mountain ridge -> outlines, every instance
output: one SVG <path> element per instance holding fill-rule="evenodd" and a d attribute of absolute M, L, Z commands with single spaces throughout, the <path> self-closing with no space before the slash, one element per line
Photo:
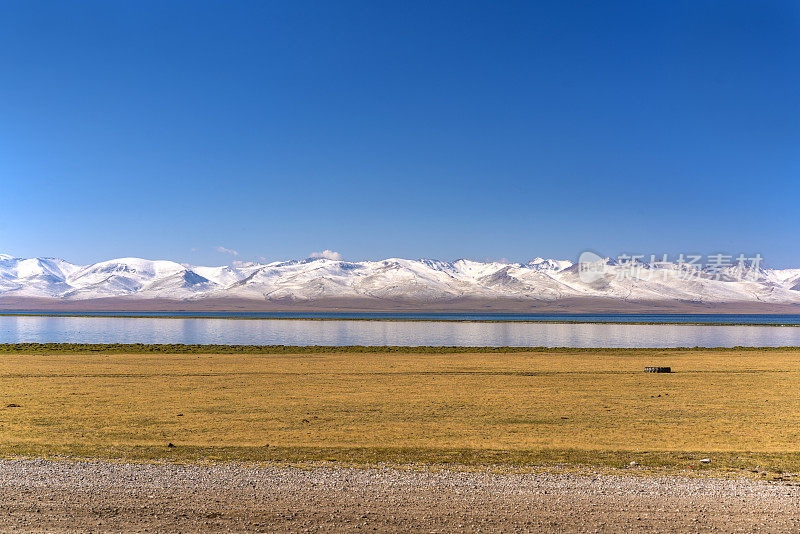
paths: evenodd
<path fill-rule="evenodd" d="M 460 259 L 452 262 L 428 259 L 412 260 L 400 258 L 359 262 L 321 258 L 210 267 L 189 265 L 167 260 L 150 260 L 138 258 L 119 258 L 79 266 L 58 258 L 19 258 L 0 253 L 0 298 L 48 299 L 62 301 L 80 301 L 113 298 L 186 301 L 230 299 L 246 301 L 309 302 L 336 299 L 415 302 L 422 305 L 462 300 L 556 302 L 571 299 L 605 299 L 610 301 L 643 302 L 671 301 L 708 303 L 745 302 L 772 304 L 800 304 L 800 269 L 751 268 L 744 277 L 736 265 L 687 271 L 686 266 L 672 263 L 654 264 L 624 264 L 608 259 L 603 260 L 602 273 L 591 280 L 583 276 L 582 265 L 571 261 L 539 258 L 524 263 L 488 262 Z"/>

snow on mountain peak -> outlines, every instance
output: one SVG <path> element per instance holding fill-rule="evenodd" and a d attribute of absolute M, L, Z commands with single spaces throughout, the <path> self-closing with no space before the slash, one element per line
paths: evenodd
<path fill-rule="evenodd" d="M 760 269 L 755 279 L 740 279 L 727 272 L 717 277 L 705 272 L 695 280 L 683 279 L 673 265 L 650 266 L 652 276 L 633 279 L 608 275 L 591 283 L 581 280 L 576 265 L 571 261 L 537 257 L 526 263 L 461 259 L 451 262 L 432 259 L 411 260 L 400 258 L 355 262 L 322 257 L 265 264 L 238 262 L 234 265 L 217 267 L 192 266 L 171 261 L 134 258 L 118 258 L 84 266 L 53 258 L 21 259 L 0 253 L 0 296 L 30 296 L 72 300 L 124 296 L 173 299 L 225 298 L 310 300 L 324 298 L 404 299 L 422 301 L 465 298 L 558 299 L 572 297 L 597 297 L 633 300 L 753 301 L 800 303 L 800 269 Z M 625 266 L 607 260 L 608 273 L 614 274 Z"/>

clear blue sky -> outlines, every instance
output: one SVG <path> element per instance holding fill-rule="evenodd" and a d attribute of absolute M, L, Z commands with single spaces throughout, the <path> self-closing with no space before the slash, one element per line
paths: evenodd
<path fill-rule="evenodd" d="M 585 248 L 604 253 L 761 253 L 772 266 L 800 266 L 800 5 L 797 1 L 523 2 L 397 2 L 17 1 L 0 2 L 0 251 L 22 256 L 52 255 L 83 263 L 126 255 L 220 265 L 235 259 L 215 247 L 237 250 L 239 260 L 304 258 L 312 251 L 332 249 L 353 260 L 394 256 L 523 260 L 538 256 L 574 259 Z"/>

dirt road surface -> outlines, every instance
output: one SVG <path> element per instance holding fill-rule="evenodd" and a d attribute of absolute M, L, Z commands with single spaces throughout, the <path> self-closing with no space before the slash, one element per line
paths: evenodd
<path fill-rule="evenodd" d="M 576 474 L 563 470 L 527 473 L 407 468 L 265 467 L 237 464 L 186 465 L 92 461 L 62 461 L 27 459 L 0 460 L 0 530 L 34 532 L 85 531 L 165 531 L 398 532 L 471 532 L 605 532 L 628 531 L 702 532 L 800 531 L 800 486 L 747 479 L 703 478 L 673 475 Z"/>

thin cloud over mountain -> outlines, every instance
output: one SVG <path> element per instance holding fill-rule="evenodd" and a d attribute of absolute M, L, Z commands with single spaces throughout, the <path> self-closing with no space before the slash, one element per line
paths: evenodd
<path fill-rule="evenodd" d="M 320 258 L 334 260 L 342 260 L 343 256 L 339 253 L 328 249 L 326 249 L 320 252 L 312 252 L 309 256 L 309 258 L 313 258 L 315 259 Z"/>

